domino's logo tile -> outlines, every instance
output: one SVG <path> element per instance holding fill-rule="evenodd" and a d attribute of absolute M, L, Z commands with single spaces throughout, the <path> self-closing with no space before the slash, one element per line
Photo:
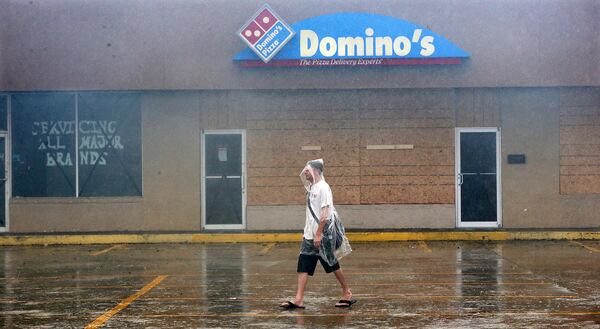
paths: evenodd
<path fill-rule="evenodd" d="M 237 33 L 245 43 L 266 63 L 281 50 L 286 43 L 294 36 L 295 32 L 267 5 L 264 5 Z"/>

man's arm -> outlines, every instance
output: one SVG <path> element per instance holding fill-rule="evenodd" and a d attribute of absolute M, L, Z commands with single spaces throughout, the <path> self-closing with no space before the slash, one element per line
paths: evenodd
<path fill-rule="evenodd" d="M 322 238 L 322 234 L 328 218 L 329 216 L 329 206 L 326 206 L 322 208 L 321 209 L 319 221 L 319 224 L 314 241 L 314 245 L 318 248 L 320 248 L 320 246 Z"/>

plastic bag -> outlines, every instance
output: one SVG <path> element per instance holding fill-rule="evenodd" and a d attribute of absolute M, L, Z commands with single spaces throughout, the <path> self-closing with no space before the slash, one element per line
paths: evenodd
<path fill-rule="evenodd" d="M 333 214 L 334 222 L 326 224 L 326 228 L 324 231 L 321 247 L 319 250 L 319 254 L 331 267 L 342 258 L 350 254 L 352 251 L 349 241 L 345 234 L 345 229 L 336 210 L 334 208 Z"/>
<path fill-rule="evenodd" d="M 336 244 L 335 255 L 338 260 L 350 254 L 352 251 L 349 241 L 345 233 L 345 229 L 339 216 L 335 208 L 333 214 L 335 219 L 334 224 L 335 230 L 337 235 L 336 240 Z"/>
<path fill-rule="evenodd" d="M 349 241 L 345 235 L 344 234 L 343 239 L 341 246 L 337 249 L 336 248 L 335 255 L 338 260 L 339 260 L 348 255 L 352 252 L 352 249 L 350 244 Z"/>

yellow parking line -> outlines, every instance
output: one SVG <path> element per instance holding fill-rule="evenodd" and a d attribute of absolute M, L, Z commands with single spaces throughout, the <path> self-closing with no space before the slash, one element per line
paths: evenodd
<path fill-rule="evenodd" d="M 162 282 L 167 276 L 165 275 L 158 276 L 151 282 L 134 294 L 123 300 L 116 306 L 102 315 L 92 322 L 85 327 L 87 329 L 94 329 L 100 327 L 114 315 L 127 307 L 134 301 L 143 295 Z"/>
<path fill-rule="evenodd" d="M 123 245 L 115 245 L 113 246 L 99 251 L 93 252 L 90 254 L 93 256 L 97 256 L 108 252 L 115 249 L 118 249 L 123 247 Z"/>
<path fill-rule="evenodd" d="M 83 234 L 61 235 L 50 234 L 44 235 L 0 235 L 0 245 L 54 245 L 77 244 L 122 244 L 145 243 L 268 243 L 297 242 L 302 240 L 302 233 L 158 233 L 156 234 Z M 572 240 L 576 239 L 595 240 L 600 240 L 600 231 L 473 231 L 451 231 L 429 232 L 347 232 L 348 239 L 352 242 L 421 241 L 496 241 L 517 240 Z"/>
<path fill-rule="evenodd" d="M 425 241 L 419 241 L 419 244 L 420 248 L 424 250 L 425 252 L 429 253 L 433 252 L 432 251 L 429 247 Z"/>
<path fill-rule="evenodd" d="M 579 242 L 575 241 L 569 241 L 573 244 L 579 245 L 580 246 L 592 252 L 600 252 L 600 250 L 583 244 Z"/>

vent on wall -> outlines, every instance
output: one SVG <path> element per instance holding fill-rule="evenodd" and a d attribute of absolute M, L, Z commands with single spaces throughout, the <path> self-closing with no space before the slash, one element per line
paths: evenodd
<path fill-rule="evenodd" d="M 508 164 L 526 164 L 526 158 L 525 154 L 510 154 L 507 156 L 507 160 Z"/>

